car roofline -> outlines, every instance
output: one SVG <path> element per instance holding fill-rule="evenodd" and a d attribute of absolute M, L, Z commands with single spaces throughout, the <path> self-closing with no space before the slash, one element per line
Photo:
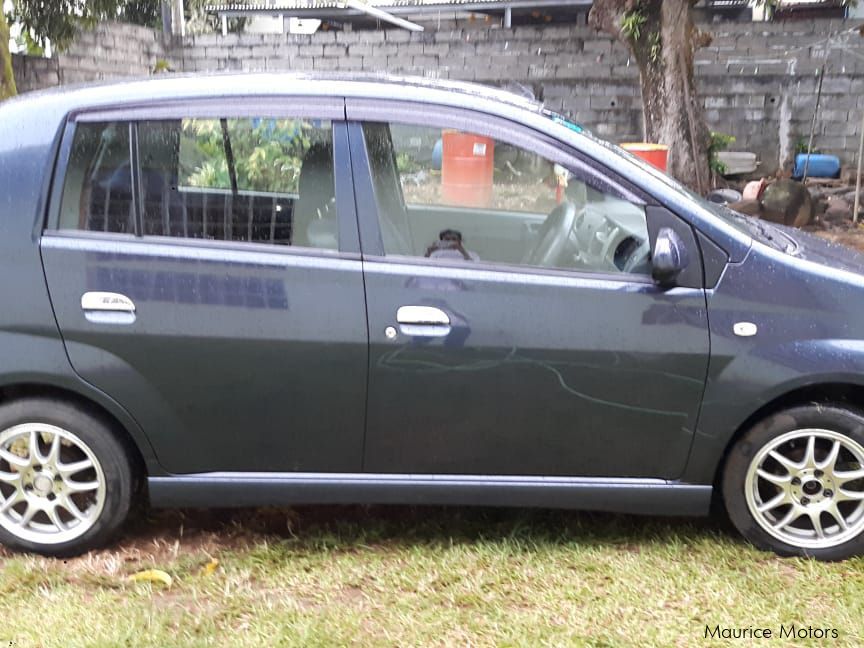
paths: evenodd
<path fill-rule="evenodd" d="M 706 210 L 666 182 L 647 173 L 634 176 L 634 162 L 611 152 L 610 146 L 551 119 L 541 103 L 504 90 L 466 82 L 387 74 L 305 73 L 285 72 L 167 74 L 55 88 L 26 94 L 0 103 L 0 112 L 29 123 L 38 117 L 40 124 L 54 123 L 53 131 L 69 113 L 95 111 L 209 99 L 301 97 L 311 99 L 343 98 L 406 102 L 466 109 L 517 121 L 578 147 L 588 155 L 650 192 L 663 197 L 663 203 L 685 210 L 701 212 L 701 221 L 707 216 Z M 750 246 L 750 238 L 716 217 L 708 217 L 711 229 L 738 249 L 732 256 L 737 260 Z"/>
<path fill-rule="evenodd" d="M 12 101 L 31 101 L 51 97 L 64 97 L 72 104 L 105 104 L 102 100 L 108 94 L 117 104 L 145 97 L 150 100 L 191 99 L 203 94 L 231 96 L 249 94 L 265 96 L 346 96 L 376 98 L 396 98 L 402 95 L 416 102 L 441 103 L 441 96 L 448 94 L 458 96 L 467 101 L 466 108 L 474 103 L 487 101 L 537 113 L 543 111 L 544 105 L 532 97 L 524 96 L 504 89 L 463 81 L 426 77 L 378 73 L 231 72 L 164 74 L 61 86 L 22 95 Z M 123 100 L 117 101 L 117 90 L 123 91 Z M 146 88 L 140 97 L 138 90 Z"/>

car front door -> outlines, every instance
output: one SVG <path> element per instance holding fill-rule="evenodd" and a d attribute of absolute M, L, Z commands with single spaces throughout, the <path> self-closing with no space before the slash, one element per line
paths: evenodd
<path fill-rule="evenodd" d="M 700 258 L 692 230 L 672 214 L 548 140 L 509 122 L 458 110 L 373 108 L 348 102 L 349 128 L 361 231 L 370 338 L 369 389 L 364 470 L 375 473 L 523 475 L 674 478 L 684 470 L 704 385 L 709 347 Z M 679 231 L 692 252 L 692 262 L 675 287 L 660 287 L 651 279 L 650 246 L 661 226 Z M 417 150 L 430 145 L 442 150 L 440 156 Z"/>
<path fill-rule="evenodd" d="M 170 473 L 218 471 L 355 471 L 361 470 L 368 345 L 361 264 L 342 98 L 301 107 L 256 102 L 254 109 L 205 103 L 185 106 L 157 106 L 148 112 L 79 115 L 67 133 L 59 166 L 61 173 L 50 223 L 41 243 L 45 271 L 53 305 L 72 365 L 82 378 L 111 395 L 137 419 L 149 437 L 161 465 Z"/>

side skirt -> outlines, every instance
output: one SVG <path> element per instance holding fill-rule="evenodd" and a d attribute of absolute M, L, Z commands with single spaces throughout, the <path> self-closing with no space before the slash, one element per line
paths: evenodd
<path fill-rule="evenodd" d="M 148 478 L 150 502 L 155 507 L 245 507 L 273 505 L 324 504 L 472 505 L 579 509 L 638 514 L 695 516 L 708 515 L 713 486 L 688 484 L 655 479 L 583 478 L 519 476 L 299 473 L 251 473 L 213 472 Z"/>

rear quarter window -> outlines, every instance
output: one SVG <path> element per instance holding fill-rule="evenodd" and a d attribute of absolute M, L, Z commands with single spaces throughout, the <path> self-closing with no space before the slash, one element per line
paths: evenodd
<path fill-rule="evenodd" d="M 133 234 L 135 230 L 130 157 L 129 128 L 127 123 L 80 123 L 76 128 L 63 186 L 59 224 L 60 229 L 70 229 Z"/>

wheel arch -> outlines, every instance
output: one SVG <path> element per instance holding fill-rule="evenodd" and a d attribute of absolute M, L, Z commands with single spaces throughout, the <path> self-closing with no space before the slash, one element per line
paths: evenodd
<path fill-rule="evenodd" d="M 23 381 L 0 384 L 0 404 L 26 398 L 53 398 L 78 405 L 107 423 L 127 450 L 134 470 L 143 487 L 155 461 L 151 446 L 132 418 L 118 405 L 107 398 L 95 397 L 72 388 L 47 382 L 33 381 Z"/>
<path fill-rule="evenodd" d="M 813 404 L 833 404 L 855 408 L 864 414 L 864 385 L 848 382 L 825 382 L 801 386 L 784 392 L 765 403 L 745 419 L 735 430 L 727 442 L 715 470 L 713 481 L 715 495 L 720 497 L 722 488 L 722 477 L 731 449 L 744 434 L 760 421 L 778 412 L 792 407 Z"/>

